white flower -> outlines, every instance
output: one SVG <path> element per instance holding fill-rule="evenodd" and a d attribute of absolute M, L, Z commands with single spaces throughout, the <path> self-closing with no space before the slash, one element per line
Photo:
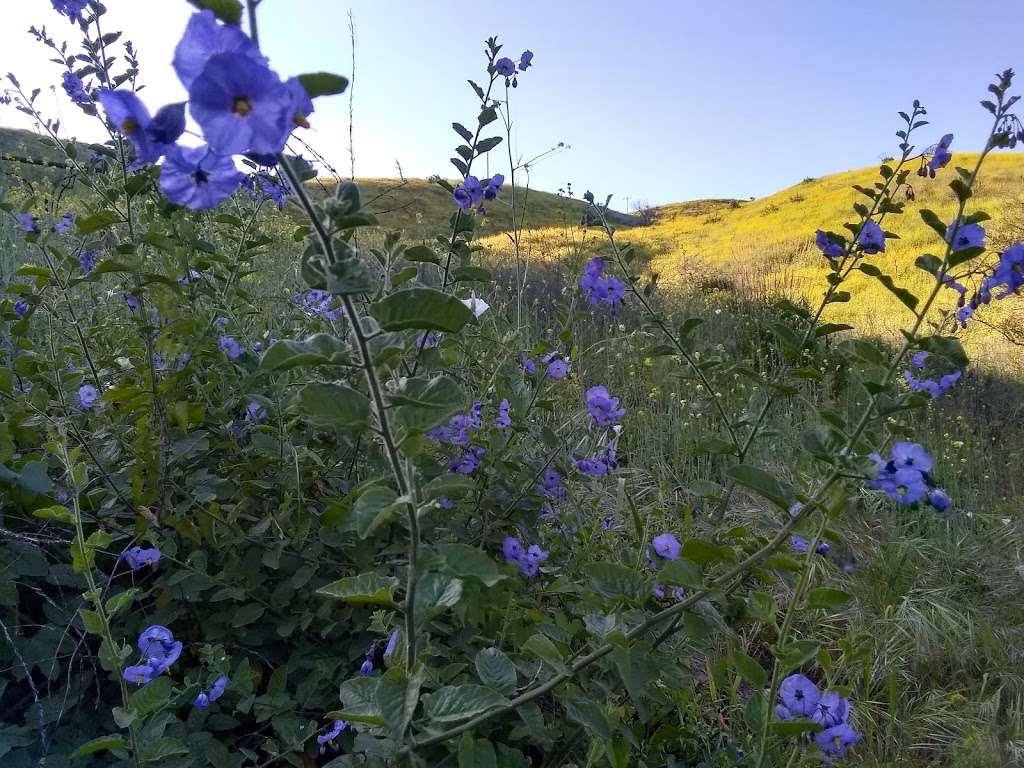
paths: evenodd
<path fill-rule="evenodd" d="M 473 311 L 476 317 L 478 318 L 488 311 L 490 307 L 485 301 L 476 297 L 473 291 L 470 298 L 461 300 L 463 304 Z"/>

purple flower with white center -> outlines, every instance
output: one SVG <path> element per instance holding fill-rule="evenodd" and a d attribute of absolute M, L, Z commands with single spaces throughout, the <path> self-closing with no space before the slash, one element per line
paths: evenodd
<path fill-rule="evenodd" d="M 239 358 L 244 354 L 244 350 L 236 340 L 228 336 L 221 336 L 218 341 L 218 346 L 231 361 Z"/>
<path fill-rule="evenodd" d="M 77 405 L 84 410 L 90 409 L 99 397 L 99 391 L 93 384 L 83 384 L 79 389 L 75 399 Z"/>
<path fill-rule="evenodd" d="M 524 71 L 531 66 L 534 55 L 530 50 L 526 50 L 521 55 L 519 63 L 519 70 Z"/>
<path fill-rule="evenodd" d="M 91 104 L 92 100 L 86 90 L 82 79 L 71 72 L 65 72 L 62 77 L 62 87 L 72 102 L 76 104 Z"/>
<path fill-rule="evenodd" d="M 333 743 L 348 726 L 347 721 L 341 720 L 334 720 L 328 730 L 317 736 L 317 741 L 320 746 Z"/>
<path fill-rule="evenodd" d="M 857 243 L 862 249 L 864 253 L 871 255 L 885 251 L 885 236 L 880 226 L 872 220 L 868 219 L 864 223 L 857 238 Z"/>
<path fill-rule="evenodd" d="M 272 154 L 282 151 L 292 128 L 291 119 L 292 99 L 289 90 L 272 70 L 244 53 L 218 53 L 209 58 L 202 70 L 189 87 L 189 108 L 213 151 L 223 156 L 248 152 Z"/>
<path fill-rule="evenodd" d="M 596 425 L 602 427 L 607 427 L 618 423 L 625 413 L 625 409 L 620 406 L 620 398 L 612 396 L 606 387 L 601 384 L 588 389 L 586 393 L 586 403 L 588 410 Z"/>
<path fill-rule="evenodd" d="M 833 239 L 832 234 L 819 229 L 816 232 L 815 244 L 826 258 L 833 259 L 841 257 L 844 252 L 844 246 L 840 243 Z"/>
<path fill-rule="evenodd" d="M 850 713 L 850 701 L 832 690 L 822 695 L 815 710 L 811 716 L 813 721 L 821 724 L 823 728 L 830 728 L 847 721 Z"/>
<path fill-rule="evenodd" d="M 933 488 L 928 491 L 926 497 L 927 503 L 939 512 L 945 512 L 949 507 L 951 503 L 950 497 L 944 490 L 937 488 Z"/>
<path fill-rule="evenodd" d="M 29 303 L 24 299 L 18 299 L 13 306 L 14 313 L 20 318 L 24 317 L 29 310 Z"/>
<path fill-rule="evenodd" d="M 155 566 L 160 559 L 161 554 L 158 548 L 143 548 L 136 546 L 127 550 L 124 555 L 124 560 L 132 571 L 137 571 L 146 566 Z"/>
<path fill-rule="evenodd" d="M 516 74 L 516 67 L 514 62 L 510 58 L 502 57 L 495 62 L 495 70 L 498 75 L 509 78 Z"/>
<path fill-rule="evenodd" d="M 663 533 L 653 538 L 652 543 L 653 550 L 660 558 L 671 560 L 675 560 L 679 558 L 681 551 L 681 544 L 672 533 Z"/>
<path fill-rule="evenodd" d="M 791 717 L 810 717 L 814 712 L 820 700 L 821 696 L 819 689 L 811 680 L 802 674 L 791 674 L 783 680 L 779 688 L 779 696 L 782 705 Z"/>
<path fill-rule="evenodd" d="M 927 485 L 921 472 L 914 469 L 901 469 L 896 472 L 883 484 L 882 488 L 893 500 L 906 505 L 914 504 L 926 495 Z"/>
<path fill-rule="evenodd" d="M 499 429 L 505 429 L 511 426 L 512 422 L 510 414 L 510 403 L 507 399 L 503 399 L 499 404 L 499 409 L 498 414 L 493 423 L 494 428 Z"/>
<path fill-rule="evenodd" d="M 69 211 L 64 214 L 61 218 L 54 226 L 54 231 L 58 234 L 62 235 L 68 232 L 74 224 L 75 218 L 74 213 Z"/>
<path fill-rule="evenodd" d="M 850 747 L 858 743 L 861 739 L 860 734 L 851 726 L 847 723 L 841 723 L 814 734 L 814 740 L 827 760 L 834 758 L 843 758 Z"/>
<path fill-rule="evenodd" d="M 477 447 L 468 448 L 461 456 L 456 456 L 451 459 L 449 463 L 449 470 L 458 474 L 467 475 L 473 474 L 479 467 L 485 452 L 484 447 Z"/>
<path fill-rule="evenodd" d="M 948 150 L 954 137 L 951 133 L 943 136 L 934 148 L 932 152 L 932 157 L 928 164 L 928 168 L 931 170 L 933 175 L 935 171 L 944 167 L 950 162 L 952 156 Z"/>
<path fill-rule="evenodd" d="M 31 235 L 38 235 L 41 231 L 37 218 L 31 214 L 27 213 L 23 213 L 18 216 L 19 227 L 23 233 Z"/>
<path fill-rule="evenodd" d="M 186 89 L 190 88 L 193 82 L 202 72 L 210 58 L 218 54 L 227 53 L 242 53 L 257 63 L 266 65 L 267 61 L 249 37 L 238 27 L 219 23 L 211 11 L 205 10 L 193 14 L 190 18 L 182 38 L 176 46 L 172 63 L 176 73 Z"/>
<path fill-rule="evenodd" d="M 569 362 L 561 359 L 550 361 L 547 366 L 546 375 L 550 378 L 556 380 L 562 380 L 571 372 L 571 366 Z"/>
<path fill-rule="evenodd" d="M 537 364 L 533 359 L 524 355 L 519 358 L 520 368 L 528 375 L 534 375 L 537 371 Z"/>
<path fill-rule="evenodd" d="M 806 553 L 808 550 L 808 541 L 799 535 L 793 535 L 790 540 L 791 546 L 794 551 L 802 553 Z"/>
<path fill-rule="evenodd" d="M 947 226 L 946 235 L 946 240 L 950 243 L 952 252 L 957 252 L 971 248 L 984 248 L 986 232 L 981 225 L 974 223 L 963 223 L 956 221 Z"/>
<path fill-rule="evenodd" d="M 98 255 L 96 251 L 82 251 L 78 257 L 79 264 L 83 272 L 87 274 L 94 268 Z"/>
<path fill-rule="evenodd" d="M 232 195 L 246 177 L 236 169 L 231 157 L 213 154 L 208 147 L 184 148 L 176 146 L 169 151 L 161 168 L 159 186 L 164 195 L 173 203 L 195 210 L 207 210 L 215 207 Z"/>

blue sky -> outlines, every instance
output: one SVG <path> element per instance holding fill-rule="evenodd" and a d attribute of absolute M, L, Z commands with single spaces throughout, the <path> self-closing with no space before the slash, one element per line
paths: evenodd
<path fill-rule="evenodd" d="M 562 141 L 570 147 L 534 167 L 530 185 L 551 191 L 570 181 L 577 192 L 614 193 L 617 206 L 640 199 L 656 204 L 693 198 L 762 196 L 809 177 L 869 164 L 895 151 L 896 112 L 920 97 L 935 124 L 921 131 L 925 144 L 953 131 L 956 149 L 977 149 L 986 134 L 986 114 L 976 105 L 993 73 L 1009 66 L 1024 71 L 1024 42 L 1015 2 L 972 2 L 758 0 L 662 0 L 633 3 L 593 0 L 456 3 L 445 0 L 265 0 L 260 9 L 262 46 L 282 76 L 318 69 L 350 74 L 349 7 L 356 22 L 355 133 L 356 173 L 361 176 L 394 176 L 396 161 L 409 177 L 456 173 L 448 160 L 457 141 L 450 122 L 473 123 L 477 105 L 465 79 L 483 79 L 483 39 L 497 33 L 512 56 L 529 47 L 535 54 L 534 67 L 523 75 L 512 99 L 515 155 L 528 158 Z M 152 106 L 185 98 L 168 62 L 191 8 L 182 0 L 107 0 L 109 28 L 121 26 L 141 49 L 145 100 Z M 58 74 L 43 50 L 23 32 L 31 24 L 46 23 L 51 32 L 74 40 L 74 28 L 40 0 L 30 0 L 7 7 L 0 39 L 5 61 L 26 84 L 48 86 Z M 347 97 L 319 101 L 309 140 L 342 169 L 348 169 Z M 65 103 L 59 107 L 71 131 L 86 139 L 100 135 Z M 26 125 L 10 107 L 0 110 L 0 124 Z M 54 110 L 58 100 L 47 92 L 43 104 Z"/>

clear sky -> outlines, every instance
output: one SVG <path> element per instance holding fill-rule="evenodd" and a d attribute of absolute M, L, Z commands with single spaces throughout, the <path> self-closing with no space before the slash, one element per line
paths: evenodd
<path fill-rule="evenodd" d="M 617 206 L 643 198 L 654 204 L 704 197 L 759 197 L 809 177 L 871 164 L 895 151 L 896 112 L 920 97 L 935 124 L 922 130 L 923 145 L 953 131 L 955 149 L 979 149 L 989 118 L 977 105 L 993 73 L 1011 66 L 1024 75 L 1024 0 L 556 0 L 517 0 L 513 2 L 457 2 L 433 0 L 264 0 L 260 9 L 262 47 L 282 76 L 323 69 L 350 75 L 349 8 L 354 15 L 357 35 L 354 102 L 356 173 L 361 176 L 394 176 L 396 160 L 408 177 L 456 174 L 448 160 L 457 141 L 450 122 L 474 123 L 476 100 L 465 79 L 483 79 L 483 39 L 497 34 L 515 59 L 527 47 L 536 54 L 513 95 L 514 147 L 518 156 L 530 157 L 562 141 L 571 147 L 535 166 L 530 185 L 552 191 L 571 181 L 576 192 L 615 193 Z M 192 9 L 184 0 L 106 0 L 108 28 L 123 28 L 141 52 L 145 99 L 152 109 L 185 96 L 170 67 L 171 52 Z M 76 41 L 74 26 L 51 11 L 47 0 L 4 0 L 4 22 L 0 30 L 0 68 L 13 70 L 27 87 L 55 84 L 59 71 L 24 30 L 45 22 L 50 33 Z M 342 169 L 348 169 L 348 97 L 320 99 L 307 138 Z M 83 139 L 100 136 L 62 99 L 60 108 L 68 126 Z M 22 116 L 10 107 L 0 109 L 0 124 L 26 126 Z M 43 105 L 55 110 L 57 98 L 44 90 Z"/>

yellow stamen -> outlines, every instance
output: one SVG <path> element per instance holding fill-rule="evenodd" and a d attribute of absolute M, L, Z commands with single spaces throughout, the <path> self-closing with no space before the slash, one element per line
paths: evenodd
<path fill-rule="evenodd" d="M 236 97 L 233 102 L 232 111 L 237 115 L 241 117 L 246 117 L 252 112 L 252 103 L 247 97 L 241 96 L 243 97 Z"/>

